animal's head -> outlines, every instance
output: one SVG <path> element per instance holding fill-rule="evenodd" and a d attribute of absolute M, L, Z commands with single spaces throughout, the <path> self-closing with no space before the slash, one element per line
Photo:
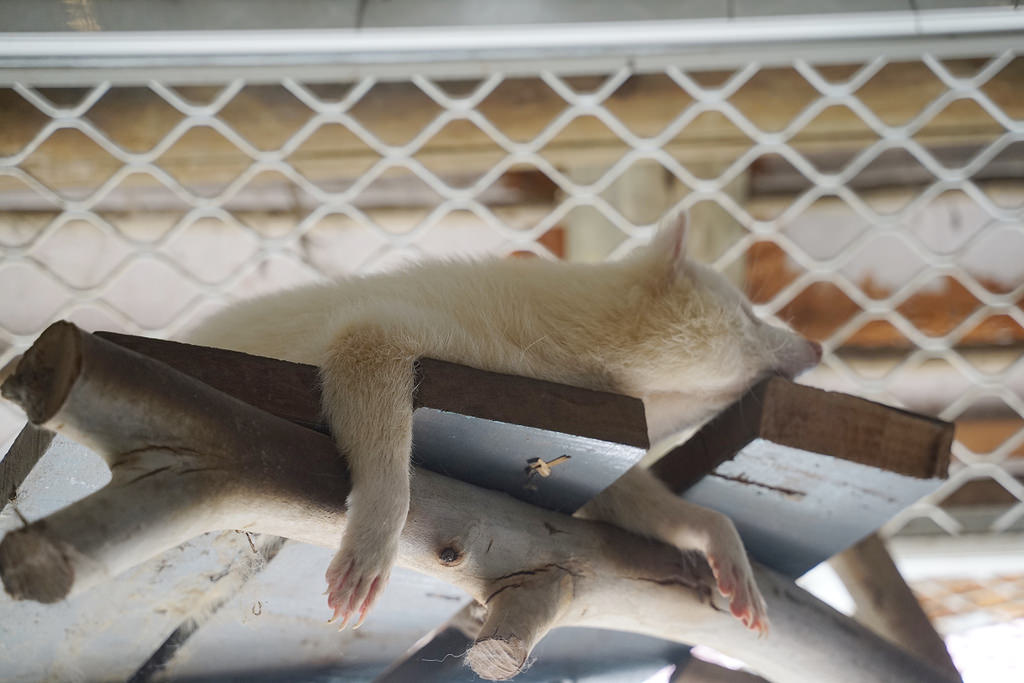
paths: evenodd
<path fill-rule="evenodd" d="M 816 365 L 821 359 L 821 346 L 783 327 L 760 320 L 754 313 L 748 299 L 719 272 L 686 258 L 687 221 L 684 214 L 663 224 L 652 243 L 631 260 L 638 266 L 655 294 L 653 301 L 653 324 L 661 328 L 662 344 L 667 334 L 674 360 L 666 364 L 676 366 L 678 376 L 685 378 L 710 395 L 719 392 L 725 397 L 733 398 L 760 378 L 775 373 L 791 378 Z"/>

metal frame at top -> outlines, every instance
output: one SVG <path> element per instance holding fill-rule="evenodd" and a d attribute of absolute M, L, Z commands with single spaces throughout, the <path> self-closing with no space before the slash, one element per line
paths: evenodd
<path fill-rule="evenodd" d="M 223 81 L 232 78 L 272 82 L 287 77 L 310 81 L 367 75 L 405 77 L 411 72 L 436 77 L 472 77 L 498 70 L 504 73 L 532 72 L 556 59 L 559 72 L 599 71 L 626 65 L 638 71 L 661 69 L 669 63 L 688 68 L 728 68 L 756 61 L 763 64 L 788 63 L 795 57 L 818 62 L 851 62 L 886 53 L 890 58 L 913 57 L 926 53 L 941 57 L 1000 52 L 1018 47 L 1024 35 L 1024 12 L 1010 7 L 987 7 L 959 10 L 899 11 L 738 18 L 728 17 L 684 20 L 576 22 L 572 23 L 382 28 L 180 31 L 0 32 L 0 85 L 21 81 L 42 85 L 61 85 L 108 80 L 118 83 Z"/>

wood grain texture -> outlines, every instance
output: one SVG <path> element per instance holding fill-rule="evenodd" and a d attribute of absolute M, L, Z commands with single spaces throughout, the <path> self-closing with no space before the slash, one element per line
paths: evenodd
<path fill-rule="evenodd" d="M 255 356 L 239 352 L 109 332 L 97 332 L 96 336 L 161 362 L 235 398 L 299 425 L 325 433 L 329 432 L 320 413 L 319 379 L 316 367 Z"/>
<path fill-rule="evenodd" d="M 953 431 L 952 424 L 847 395 L 799 385 L 780 377 L 771 377 L 761 382 L 736 403 L 706 425 L 691 439 L 654 464 L 651 469 L 675 491 L 681 493 L 757 438 L 781 445 L 817 453 L 919 479 L 943 478 L 947 475 Z"/>
<path fill-rule="evenodd" d="M 643 406 L 638 399 L 539 380 L 490 372 L 433 359 L 421 359 L 417 364 L 417 387 L 414 406 L 457 413 L 480 418 L 646 448 L 648 444 Z M 316 367 L 265 358 L 237 352 L 100 331 L 97 336 L 162 362 L 240 400 L 295 423 L 325 433 L 330 432 L 320 411 L 319 378 Z"/>
<path fill-rule="evenodd" d="M 0 462 L 0 510 L 9 502 L 14 502 L 16 498 L 18 489 L 23 483 L 34 466 L 45 453 L 54 437 L 54 433 L 37 427 L 31 424 L 26 424 L 23 428 L 6 454 Z"/>
<path fill-rule="evenodd" d="M 415 407 L 427 407 L 497 421 L 566 433 L 645 448 L 649 447 L 643 403 L 637 399 L 607 392 L 595 391 L 552 382 L 484 371 L 453 363 L 425 358 L 417 363 L 418 386 L 415 399 Z"/>
<path fill-rule="evenodd" d="M 764 380 L 685 443 L 661 459 L 651 469 L 677 492 L 683 490 L 757 438 L 810 452 L 814 452 L 908 476 L 925 479 L 946 476 L 953 431 L 951 424 L 844 394 L 799 385 L 777 376 Z M 637 399 L 538 380 L 494 373 L 431 359 L 418 362 L 418 386 L 415 405 L 504 422 L 637 446 L 647 447 L 642 404 Z M 320 413 L 317 372 L 314 367 L 257 357 L 242 353 L 119 334 L 102 332 L 96 335 L 165 363 L 239 399 L 300 425 L 328 432 Z"/>
<path fill-rule="evenodd" d="M 845 394 L 824 391 L 792 383 L 780 378 L 772 378 L 765 383 L 764 408 L 758 436 L 782 445 L 828 455 L 845 460 L 920 479 L 943 478 L 947 475 L 953 432 L 952 424 Z"/>
<path fill-rule="evenodd" d="M 882 539 L 876 534 L 872 534 L 830 560 L 830 564 L 848 590 L 856 605 L 855 618 L 879 634 L 925 661 L 954 675 L 958 673 L 942 638 L 936 631 L 914 594 L 901 575 Z"/>

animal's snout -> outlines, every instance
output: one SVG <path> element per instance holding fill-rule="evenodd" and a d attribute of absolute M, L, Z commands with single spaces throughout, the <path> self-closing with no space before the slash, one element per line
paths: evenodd
<path fill-rule="evenodd" d="M 819 364 L 823 355 L 823 350 L 821 344 L 815 341 L 808 340 L 796 335 L 791 335 L 790 341 L 784 348 L 778 359 L 777 372 L 790 379 L 794 378 Z"/>
<path fill-rule="evenodd" d="M 823 349 L 820 343 L 812 340 L 807 340 L 814 360 L 814 365 L 817 365 L 821 361 L 823 354 Z"/>

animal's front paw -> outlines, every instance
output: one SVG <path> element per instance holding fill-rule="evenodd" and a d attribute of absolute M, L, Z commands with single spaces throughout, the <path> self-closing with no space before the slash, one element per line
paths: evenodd
<path fill-rule="evenodd" d="M 343 542 L 342 546 L 331 562 L 326 573 L 328 605 L 333 611 L 329 624 L 340 618 L 339 630 L 343 630 L 354 614 L 358 616 L 353 628 L 358 628 L 381 591 L 386 585 L 397 554 L 397 549 L 390 549 L 388 544 L 368 549 L 350 547 L 349 543 Z"/>
<path fill-rule="evenodd" d="M 711 547 L 707 553 L 707 559 L 716 580 L 718 589 L 730 602 L 730 612 L 741 621 L 746 627 L 757 631 L 760 636 L 766 634 L 769 629 L 769 622 L 766 615 L 766 606 L 753 577 L 752 571 L 741 546 L 738 550 Z"/>

